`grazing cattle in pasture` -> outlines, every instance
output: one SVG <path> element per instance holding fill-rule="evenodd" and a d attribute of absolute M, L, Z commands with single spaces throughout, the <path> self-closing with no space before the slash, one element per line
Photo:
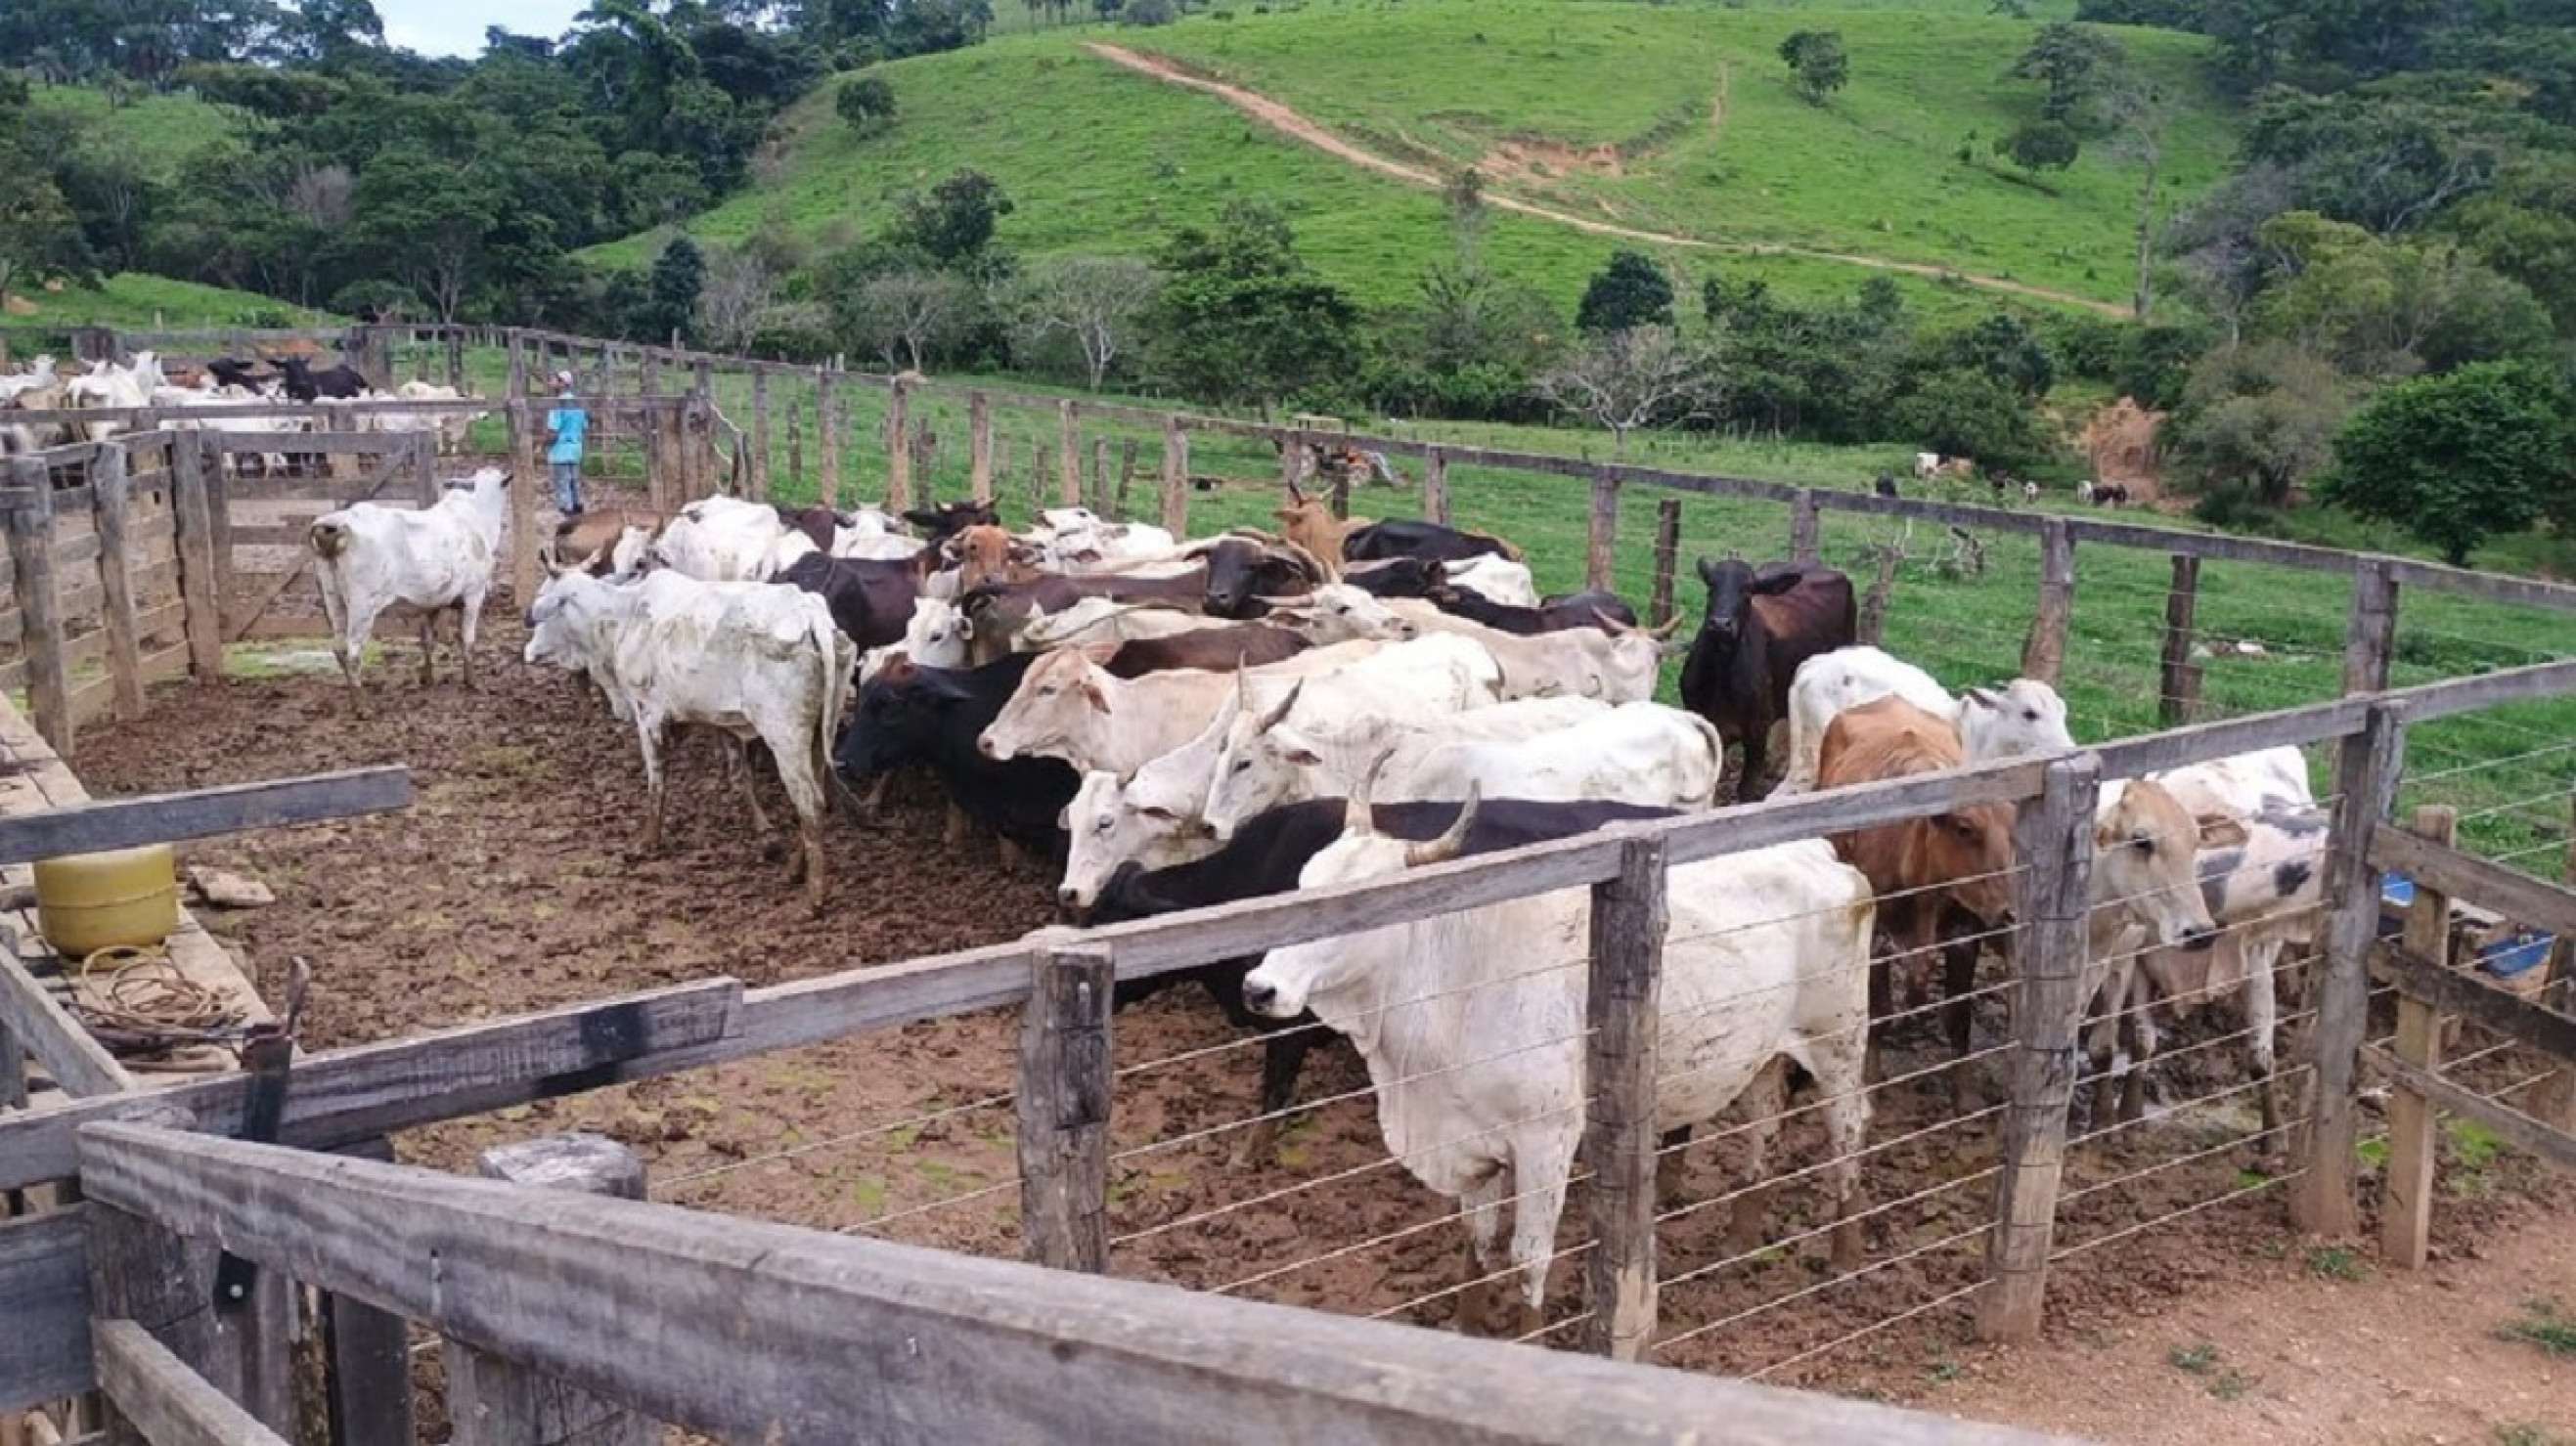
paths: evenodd
<path fill-rule="evenodd" d="M 615 708 L 621 704 L 637 730 L 649 795 L 643 848 L 653 854 L 661 847 L 666 788 L 661 753 L 664 732 L 671 723 L 705 725 L 742 742 L 756 739 L 767 746 L 798 819 L 800 844 L 790 878 L 802 877 L 810 906 L 820 912 L 828 884 L 820 830 L 829 799 L 833 734 L 856 659 L 856 648 L 838 632 L 823 601 L 800 590 L 747 583 L 708 583 L 660 570 L 633 583 L 606 583 L 575 571 L 555 575 L 530 609 L 526 661 L 604 676 Z M 754 821 L 764 836 L 768 827 L 752 798 Z"/>
<path fill-rule="evenodd" d="M 922 530 L 924 537 L 933 545 L 941 544 L 973 525 L 999 525 L 1000 519 L 993 502 L 957 501 L 933 506 L 908 509 L 901 515 L 905 521 Z"/>
<path fill-rule="evenodd" d="M 315 519 L 306 538 L 315 559 L 318 585 L 332 631 L 334 651 L 362 716 L 366 708 L 360 679 L 364 646 L 379 615 L 398 604 L 422 611 L 421 684 L 432 683 L 435 627 L 438 612 L 453 607 L 460 614 L 460 666 L 465 686 L 473 688 L 472 657 L 482 605 L 492 584 L 494 559 L 505 516 L 507 473 L 488 467 L 463 484 L 451 484 L 436 506 L 420 510 L 399 510 L 362 502 Z"/>
<path fill-rule="evenodd" d="M 1928 479 L 1940 474 L 1942 461 L 1940 454 L 1933 452 L 1917 452 L 1914 457 L 1913 468 L 1915 476 L 1919 479 Z"/>
<path fill-rule="evenodd" d="M 1807 659 L 1854 643 L 1857 616 L 1853 588 L 1847 575 L 1827 568 L 1772 564 L 1758 571 L 1736 558 L 1717 563 L 1703 556 L 1697 566 L 1709 596 L 1702 624 L 1688 651 L 1680 686 L 1682 704 L 1715 724 L 1728 741 L 1744 748 L 1737 794 L 1742 800 L 1760 797 L 1771 727 L 1788 714 L 1788 692 L 1798 669 Z"/>
<path fill-rule="evenodd" d="M 1470 1281 L 1503 1269 L 1502 1206 L 1514 1216 L 1507 1263 L 1521 1272 L 1519 1333 L 1537 1320 L 1569 1179 L 1582 1135 L 1589 902 L 1583 890 L 1567 890 L 1270 952 L 1243 982 L 1246 1006 L 1280 1020 L 1311 1012 L 1358 1045 L 1375 1086 L 1384 1145 L 1426 1187 L 1457 1200 L 1472 1248 Z M 1751 1109 L 1747 1153 L 1754 1178 L 1762 1178 L 1790 1063 L 1814 1081 L 1827 1136 L 1836 1264 L 1856 1267 L 1862 1241 L 1853 1215 L 1869 1106 L 1864 1081 L 1868 944 L 1873 908 L 1866 880 L 1814 840 L 1746 852 L 1672 869 L 1657 1028 L 1656 1128 L 1671 1130 L 1713 1118 L 1743 1096 Z M 1301 889 L 1388 877 L 1460 856 L 1478 810 L 1471 801 L 1452 830 L 1425 844 L 1385 836 L 1364 801 L 1352 801 L 1344 834 L 1307 862 Z M 1490 1290 L 1478 1284 L 1461 1296 L 1461 1325 L 1491 1330 Z M 1746 1192 L 1735 1216 L 1737 1242 L 1759 1226 L 1759 1192 Z"/>
<path fill-rule="evenodd" d="M 280 384 L 286 395 L 294 401 L 312 403 L 322 398 L 355 399 L 370 389 L 362 374 L 344 362 L 327 369 L 315 371 L 306 357 L 288 356 L 276 362 L 281 372 Z"/>
<path fill-rule="evenodd" d="M 835 624 L 862 650 L 895 642 L 902 637 L 920 599 L 921 575 L 918 562 L 835 558 L 813 551 L 797 536 L 801 555 L 766 580 L 822 597 Z"/>
<path fill-rule="evenodd" d="M 1067 907 L 1081 921 L 1103 926 L 1288 892 L 1309 860 L 1342 834 L 1348 810 L 1344 799 L 1329 797 L 1275 808 L 1250 821 L 1233 839 L 1202 858 L 1159 867 L 1123 862 L 1091 901 Z M 1116 1003 L 1122 1006 L 1184 980 L 1202 985 L 1236 1025 L 1272 1033 L 1265 1046 L 1259 1115 L 1272 1118 L 1292 1104 L 1304 1057 L 1322 1038 L 1307 1015 L 1287 1022 L 1252 1012 L 1244 1006 L 1242 981 L 1259 956 L 1244 956 L 1118 984 Z M 1613 803 L 1570 803 L 1493 799 L 1480 803 L 1459 852 L 1466 857 L 1578 835 L 1607 825 L 1669 816 L 1667 811 Z M 1439 837 L 1456 823 L 1463 805 L 1451 801 L 1378 804 L 1371 812 L 1375 825 L 1394 838 L 1425 841 Z M 1242 1134 L 1234 1153 L 1237 1165 L 1263 1159 L 1278 1128 L 1275 1117 Z M 1087 816 L 1078 798 L 1071 815 L 1078 833 Z"/>
<path fill-rule="evenodd" d="M 2025 503 L 2036 503 L 2040 496 L 2040 488 L 2036 482 L 2024 482 L 2022 492 Z"/>
<path fill-rule="evenodd" d="M 2130 500 L 2130 489 L 2122 483 L 2095 483 L 2092 489 L 2091 501 L 2096 505 L 2117 509 L 2125 506 Z"/>
<path fill-rule="evenodd" d="M 2092 480 L 2086 479 L 2078 482 L 2074 490 L 2076 499 L 2079 503 L 2089 505 L 2094 502 L 2096 489 L 2095 484 Z"/>
<path fill-rule="evenodd" d="M 972 670 L 924 666 L 899 658 L 860 686 L 856 709 L 834 748 L 833 761 L 843 779 L 855 785 L 917 763 L 934 770 L 955 807 L 1005 840 L 1042 854 L 1054 854 L 1063 843 L 1058 817 L 1074 797 L 1079 780 L 1071 768 L 1057 759 L 1031 756 L 997 762 L 979 754 L 974 740 L 1002 709 L 1038 657 L 1020 653 Z"/>
<path fill-rule="evenodd" d="M 1899 498 L 1900 493 L 1897 481 L 1893 473 L 1888 471 L 1882 471 L 1873 482 L 1873 491 L 1876 496 L 1891 499 Z"/>
<path fill-rule="evenodd" d="M 1288 629 L 1255 624 L 1228 628 L 1205 628 L 1164 638 L 1139 640 L 1121 644 L 1105 665 L 1109 674 L 1128 680 L 1160 671 L 1187 669 L 1223 672 L 1281 662 L 1315 646 L 1307 637 Z"/>
<path fill-rule="evenodd" d="M 1508 541 L 1488 535 L 1467 532 L 1427 521 L 1400 519 L 1376 522 L 1353 528 L 1344 539 L 1342 557 L 1345 564 L 1410 557 L 1449 562 L 1462 561 L 1484 555 L 1498 555 L 1515 562 L 1524 561 L 1521 551 Z"/>
<path fill-rule="evenodd" d="M 1896 696 L 1958 728 L 1968 763 L 2072 749 L 2063 699 L 2043 681 L 2019 678 L 1997 690 L 1971 688 L 1954 698 L 1927 673 L 1874 647 L 1852 646 L 1810 658 L 1796 672 L 1789 695 L 1789 762 L 1777 792 L 1786 796 L 1811 791 L 1816 785 L 1818 758 L 1826 728 L 1844 710 L 1886 696 Z"/>

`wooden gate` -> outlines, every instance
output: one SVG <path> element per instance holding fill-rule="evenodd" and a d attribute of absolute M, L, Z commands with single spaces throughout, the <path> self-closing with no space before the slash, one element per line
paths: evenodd
<path fill-rule="evenodd" d="M 209 456 L 223 465 L 216 530 L 222 561 L 225 640 L 328 635 L 305 537 L 314 519 L 362 500 L 390 507 L 428 507 L 438 500 L 435 434 L 416 432 L 204 433 Z M 268 467 L 245 467 L 254 457 L 274 460 L 282 454 L 295 464 L 282 475 L 268 475 Z"/>

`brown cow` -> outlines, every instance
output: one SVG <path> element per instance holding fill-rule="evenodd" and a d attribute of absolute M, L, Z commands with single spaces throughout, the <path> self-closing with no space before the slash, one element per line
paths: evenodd
<path fill-rule="evenodd" d="M 1831 839 L 1840 857 L 1867 876 L 1879 900 L 1877 927 L 1898 961 L 1912 961 L 1947 935 L 1943 951 L 1948 1030 L 1956 1052 L 1967 1053 L 1977 944 L 1972 936 L 2001 925 L 2011 911 L 2014 858 L 2009 807 L 1990 803 L 1838 835 Z M 1892 695 L 1839 713 L 1827 729 L 1820 753 L 1818 787 L 1827 789 L 1960 768 L 1966 759 L 1954 725 Z M 1883 1015 L 1890 991 L 1885 969 L 1872 970 L 1873 1015 Z"/>
<path fill-rule="evenodd" d="M 1016 541 L 1006 529 L 989 523 L 967 526 L 956 535 L 952 544 L 960 566 L 959 593 L 969 592 L 988 583 L 996 584 L 1023 581 L 1035 576 L 1035 571 L 1021 563 Z"/>
<path fill-rule="evenodd" d="M 1216 627 L 1196 629 L 1161 638 L 1135 639 L 1122 643 L 1104 666 L 1115 677 L 1130 679 L 1154 672 L 1182 669 L 1231 672 L 1247 666 L 1258 667 L 1293 656 L 1313 646 L 1307 637 L 1283 628 L 1255 624 L 1236 627 Z"/>
<path fill-rule="evenodd" d="M 1276 509 L 1273 515 L 1280 523 L 1282 537 L 1308 551 L 1329 570 L 1328 580 L 1338 579 L 1343 565 L 1344 541 L 1351 531 L 1367 524 L 1365 519 L 1334 518 L 1326 501 L 1306 496 L 1293 485 L 1290 489 L 1290 505 Z"/>
<path fill-rule="evenodd" d="M 658 535 L 671 516 L 668 512 L 642 507 L 613 507 L 588 510 L 560 521 L 551 539 L 539 551 L 551 569 L 578 566 L 599 576 L 612 575 L 614 550 L 629 528 L 641 529 L 648 537 Z"/>

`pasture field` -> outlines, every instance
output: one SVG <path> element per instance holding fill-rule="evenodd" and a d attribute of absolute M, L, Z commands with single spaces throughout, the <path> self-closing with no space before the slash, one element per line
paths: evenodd
<path fill-rule="evenodd" d="M 300 308 L 267 296 L 142 272 L 124 272 L 105 277 L 96 289 L 71 284 L 21 297 L 13 293 L 9 314 L 0 317 L 0 334 L 45 328 L 99 325 L 135 329 L 219 326 L 324 325 L 333 319 L 326 313 Z M 29 351 L 24 340 L 11 336 L 13 355 Z M 22 303 L 35 309 L 21 312 Z"/>
<path fill-rule="evenodd" d="M 73 116 L 102 128 L 119 143 L 130 147 L 150 177 L 168 181 L 187 158 L 202 147 L 230 139 L 244 119 L 238 111 L 199 99 L 191 92 L 146 93 L 113 102 L 106 91 L 91 86 L 40 85 L 29 89 L 32 110 Z"/>

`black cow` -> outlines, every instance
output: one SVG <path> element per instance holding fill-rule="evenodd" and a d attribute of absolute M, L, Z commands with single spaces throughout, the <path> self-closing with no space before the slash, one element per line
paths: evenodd
<path fill-rule="evenodd" d="M 995 718 L 1040 654 L 1013 654 L 978 669 L 920 668 L 903 659 L 892 662 L 861 688 L 856 708 L 834 749 L 834 768 L 853 785 L 917 763 L 935 771 L 957 809 L 1007 839 L 1036 851 L 1060 855 L 1065 844 L 1059 818 L 1079 787 L 1079 774 L 1062 760 L 1032 755 L 998 763 L 979 754 L 975 740 Z"/>
<path fill-rule="evenodd" d="M 982 525 L 1000 525 L 995 505 L 991 502 L 957 501 L 933 506 L 908 509 L 902 515 L 903 519 L 921 529 L 929 543 L 934 547 L 971 526 Z"/>
<path fill-rule="evenodd" d="M 205 370 L 221 386 L 255 389 L 275 378 L 275 373 L 258 371 L 259 363 L 220 356 L 206 363 Z"/>
<path fill-rule="evenodd" d="M 1760 797 L 1770 726 L 1787 715 L 1787 695 L 1797 667 L 1810 657 L 1852 644 L 1856 637 L 1856 606 L 1852 585 L 1846 574 L 1827 568 L 1774 563 L 1757 570 L 1738 559 L 1716 562 L 1702 556 L 1697 570 L 1710 591 L 1703 624 L 1687 655 L 1680 687 L 1682 705 L 1713 723 L 1727 742 L 1741 742 L 1744 757 L 1736 794 L 1740 800 Z"/>
<path fill-rule="evenodd" d="M 830 553 L 837 529 L 847 523 L 844 515 L 828 507 L 816 506 L 799 508 L 772 504 L 782 525 L 805 536 L 819 551 Z"/>
<path fill-rule="evenodd" d="M 278 362 L 283 374 L 283 389 L 290 398 L 299 402 L 311 403 L 322 397 L 341 399 L 355 398 L 368 389 L 365 377 L 344 362 L 322 371 L 314 371 L 306 358 L 288 357 Z"/>
<path fill-rule="evenodd" d="M 1184 669 L 1229 671 L 1281 661 L 1313 646 L 1308 638 L 1285 629 L 1259 625 L 1197 629 L 1161 638 L 1131 640 L 1122 643 L 1104 666 L 1115 677 L 1130 679 L 1156 672 Z"/>
<path fill-rule="evenodd" d="M 1311 566 L 1297 556 L 1251 541 L 1227 537 L 1207 547 L 1204 556 L 1207 567 L 1203 607 L 1208 615 L 1240 620 L 1260 617 L 1269 611 L 1264 598 L 1304 595 L 1324 581 Z"/>
<path fill-rule="evenodd" d="M 1439 561 L 1425 558 L 1401 558 L 1390 561 L 1345 569 L 1342 581 L 1380 598 L 1426 598 L 1433 589 L 1449 585 L 1446 569 Z"/>
<path fill-rule="evenodd" d="M 1219 851 L 1197 861 L 1153 870 L 1126 863 L 1105 884 L 1088 920 L 1096 925 L 1141 919 L 1291 891 L 1307 861 L 1342 834 L 1347 810 L 1342 798 L 1323 798 L 1272 808 L 1245 822 Z M 1124 1006 L 1185 978 L 1202 984 L 1236 1026 L 1267 1032 L 1259 1114 L 1273 1115 L 1290 1105 L 1306 1053 L 1324 1036 L 1309 1015 L 1295 1021 L 1274 1020 L 1247 1010 L 1242 997 L 1243 978 L 1260 961 L 1257 955 L 1221 960 L 1197 968 L 1118 983 L 1114 1002 Z M 1674 811 L 1626 804 L 1495 799 L 1482 802 L 1462 852 L 1480 854 L 1584 833 L 1613 823 L 1669 817 Z M 1399 802 L 1374 805 L 1373 824 L 1383 834 L 1419 841 L 1439 837 L 1457 819 L 1457 802 Z M 1248 1131 L 1237 1158 L 1251 1157 L 1275 1132 L 1275 1122 Z"/>
<path fill-rule="evenodd" d="M 1894 499 L 1900 496 L 1897 480 L 1891 471 L 1882 471 L 1873 482 L 1873 490 L 1876 496 L 1884 498 Z"/>
<path fill-rule="evenodd" d="M 1602 616 L 1633 626 L 1637 620 L 1632 608 L 1615 594 L 1605 591 L 1586 591 L 1549 597 L 1537 608 L 1500 603 L 1468 589 L 1441 584 L 1424 595 L 1443 611 L 1505 632 L 1526 636 L 1585 627 L 1603 627 Z"/>
<path fill-rule="evenodd" d="M 1372 523 L 1354 529 L 1344 537 L 1343 559 L 1346 564 L 1406 557 L 1425 558 L 1437 561 L 1461 561 L 1488 554 L 1520 561 L 1521 552 L 1510 543 L 1488 535 L 1469 533 L 1430 522 L 1400 519 Z"/>
<path fill-rule="evenodd" d="M 2130 493 L 2126 484 L 2102 483 L 2096 485 L 2093 492 L 2094 505 L 2115 508 L 2124 507 L 2130 501 Z"/>
<path fill-rule="evenodd" d="M 835 558 L 819 552 L 807 554 L 769 579 L 773 583 L 796 586 L 824 598 L 837 627 L 865 649 L 901 641 L 918 599 L 922 577 L 921 559 L 888 560 Z"/>

